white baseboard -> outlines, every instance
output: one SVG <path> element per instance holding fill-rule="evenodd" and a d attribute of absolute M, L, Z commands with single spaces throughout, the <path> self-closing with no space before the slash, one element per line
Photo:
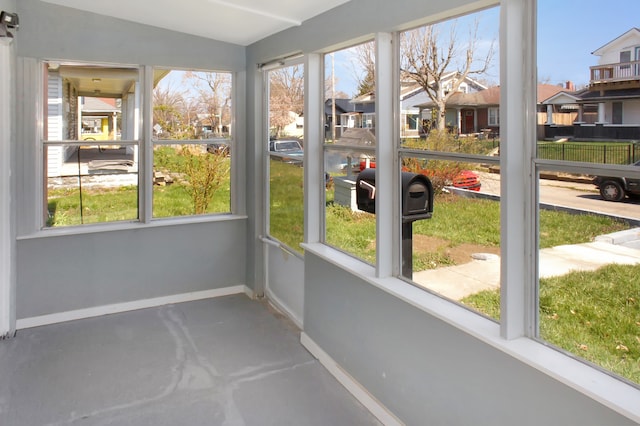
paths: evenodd
<path fill-rule="evenodd" d="M 400 426 L 404 424 L 381 403 L 374 397 L 358 382 L 346 372 L 321 348 L 305 333 L 301 332 L 301 343 L 313 356 L 317 358 L 324 367 L 363 405 L 381 422 L 387 426 Z"/>
<path fill-rule="evenodd" d="M 239 285 L 230 287 L 185 293 L 148 299 L 134 301 L 94 307 L 63 312 L 20 319 L 16 320 L 16 329 L 23 329 L 64 322 L 136 310 L 161 306 L 169 304 L 186 302 L 218 297 L 236 294 L 245 293 L 248 297 L 253 298 L 253 291 L 245 285 Z"/>

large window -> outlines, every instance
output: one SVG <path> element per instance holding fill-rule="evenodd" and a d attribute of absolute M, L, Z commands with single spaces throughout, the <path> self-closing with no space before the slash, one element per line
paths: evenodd
<path fill-rule="evenodd" d="M 370 42 L 327 54 L 324 58 L 325 72 L 325 87 L 324 110 L 325 125 L 324 146 L 324 165 L 326 186 L 325 231 L 325 242 L 330 245 L 372 264 L 376 262 L 376 222 L 374 214 L 359 206 L 356 187 L 358 176 L 362 170 L 375 167 L 376 130 L 375 125 L 375 62 L 374 43 Z"/>
<path fill-rule="evenodd" d="M 47 184 L 44 193 L 43 225 L 50 227 L 126 221 L 147 221 L 153 218 L 174 217 L 230 212 L 230 158 L 232 145 L 232 73 L 155 69 L 145 81 L 143 67 L 48 61 L 43 63 L 44 87 L 43 166 Z M 145 106 L 143 102 L 145 85 L 151 89 L 149 130 L 143 127 Z M 151 143 L 142 143 L 143 135 L 151 135 Z M 149 179 L 139 179 L 148 173 Z"/>
<path fill-rule="evenodd" d="M 499 99 L 499 74 L 494 49 L 497 45 L 498 8 L 484 11 L 400 33 L 399 72 L 399 98 L 395 103 L 400 106 L 399 138 L 400 202 L 403 208 L 400 225 L 402 276 L 419 286 L 475 309 L 479 299 L 484 300 L 485 293 L 500 294 L 500 203 L 497 197 L 500 193 L 499 154 L 499 124 L 495 116 Z M 419 181 L 423 178 L 429 179 L 433 193 L 431 212 L 414 215 L 405 208 L 406 204 L 420 195 L 413 186 L 406 183 L 409 178 Z M 410 134 L 402 117 L 411 113 L 416 108 L 421 121 L 418 131 Z M 498 311 L 494 310 L 486 314 L 498 319 Z"/>
<path fill-rule="evenodd" d="M 539 80 L 538 93 L 546 93 L 547 99 L 538 98 L 538 103 L 543 103 L 554 94 L 548 91 L 549 86 L 568 94 L 557 98 L 563 100 L 551 116 L 542 113 L 538 116 L 535 169 L 539 178 L 537 183 L 539 228 L 538 237 L 537 337 L 566 352 L 616 374 L 635 384 L 640 384 L 640 313 L 639 246 L 636 241 L 636 227 L 640 220 L 640 210 L 635 189 L 640 176 L 636 163 L 640 158 L 636 141 L 640 138 L 639 117 L 634 106 L 640 98 L 626 98 L 625 85 L 639 83 L 629 81 L 629 46 L 640 44 L 633 16 L 640 12 L 640 4 L 617 0 L 611 2 L 597 14 L 584 14 L 580 24 L 565 29 L 572 32 L 571 48 L 548 31 L 560 22 L 567 6 L 551 0 L 538 0 L 538 60 Z M 596 125 L 585 123 L 587 101 L 598 104 Z M 596 7 L 596 1 L 588 1 L 580 7 Z M 559 54 L 564 58 L 560 67 L 555 59 Z M 598 26 L 599 31 L 592 31 L 592 24 Z"/>
<path fill-rule="evenodd" d="M 111 66 L 82 63 L 45 62 L 43 66 L 44 80 L 43 96 L 44 102 L 43 151 L 44 174 L 46 178 L 44 220 L 45 227 L 56 227 L 83 224 L 138 220 L 138 187 L 139 151 L 140 71 L 137 67 Z"/>
<path fill-rule="evenodd" d="M 269 97 L 269 139 L 264 141 L 263 150 L 268 151 L 269 195 L 269 235 L 296 251 L 302 253 L 301 243 L 304 237 L 303 147 L 304 133 L 303 119 L 304 99 L 304 66 L 297 64 L 268 71 L 267 78 Z"/>
<path fill-rule="evenodd" d="M 172 217 L 230 212 L 230 158 L 232 151 L 232 77 L 231 73 L 156 69 L 154 73 L 153 110 L 153 217 Z"/>

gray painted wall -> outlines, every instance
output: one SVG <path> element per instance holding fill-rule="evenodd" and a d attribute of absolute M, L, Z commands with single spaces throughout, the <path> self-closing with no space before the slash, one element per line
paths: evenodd
<path fill-rule="evenodd" d="M 244 247 L 246 220 L 238 220 L 158 227 L 22 240 L 18 242 L 17 291 L 16 313 L 18 319 L 78 309 L 239 285 L 245 283 L 245 264 Z"/>
<path fill-rule="evenodd" d="M 308 252 L 305 259 L 305 332 L 344 369 L 407 425 L 625 425 L 634 423 L 565 385 L 412 306 Z"/>

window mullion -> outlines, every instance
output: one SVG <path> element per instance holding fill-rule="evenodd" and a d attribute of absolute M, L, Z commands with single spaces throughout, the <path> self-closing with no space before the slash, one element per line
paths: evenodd
<path fill-rule="evenodd" d="M 393 252 L 394 248 L 393 239 L 394 233 L 392 224 L 393 222 L 395 201 L 394 194 L 394 160 L 395 156 L 394 141 L 394 113 L 393 66 L 394 66 L 392 37 L 391 33 L 377 33 L 376 38 L 376 71 L 375 75 L 376 81 L 376 157 L 377 161 L 376 172 L 376 244 L 377 262 L 376 275 L 381 278 L 391 276 L 393 272 Z"/>
<path fill-rule="evenodd" d="M 305 81 L 304 134 L 304 183 L 305 205 L 304 242 L 312 243 L 321 241 L 321 213 L 324 202 L 323 151 L 323 137 L 324 125 L 323 120 L 318 118 L 323 116 L 323 104 L 324 85 L 322 56 L 318 54 L 310 54 L 306 56 L 304 67 L 305 72 L 304 83 Z"/>
<path fill-rule="evenodd" d="M 532 211 L 532 203 L 535 198 L 533 188 L 535 180 L 532 168 L 531 146 L 535 146 L 535 126 L 531 132 L 535 116 L 536 82 L 535 77 L 535 50 L 527 47 L 535 43 L 534 25 L 535 18 L 533 0 L 507 0 L 502 3 L 501 12 L 501 69 L 501 103 L 500 107 L 502 144 L 500 154 L 501 176 L 501 315 L 501 333 L 504 338 L 511 339 L 527 335 L 536 305 L 531 303 L 536 280 L 535 257 L 535 240 L 531 238 L 535 233 Z"/>
<path fill-rule="evenodd" d="M 153 66 L 144 66 L 143 71 L 144 75 L 142 80 L 143 82 L 142 122 L 139 128 L 139 149 L 141 152 L 139 166 L 139 213 L 140 221 L 144 223 L 151 222 L 153 214 L 153 149 L 152 133 L 153 117 Z"/>

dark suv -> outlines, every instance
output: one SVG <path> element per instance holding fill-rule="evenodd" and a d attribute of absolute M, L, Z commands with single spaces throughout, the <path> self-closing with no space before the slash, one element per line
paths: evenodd
<path fill-rule="evenodd" d="M 598 188 L 601 196 L 604 200 L 618 202 L 623 200 L 627 195 L 635 197 L 640 196 L 640 179 L 634 178 L 616 177 L 598 176 L 594 178 L 593 182 Z M 635 166 L 640 166 L 640 161 L 633 164 Z"/>

